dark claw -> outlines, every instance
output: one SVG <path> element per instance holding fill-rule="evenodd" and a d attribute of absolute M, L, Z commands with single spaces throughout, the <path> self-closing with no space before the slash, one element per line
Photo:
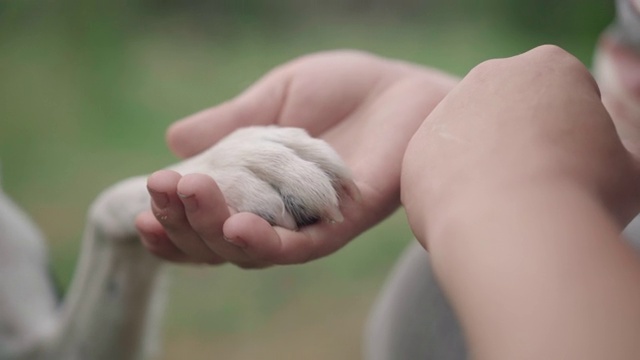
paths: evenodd
<path fill-rule="evenodd" d="M 315 214 L 301 204 L 298 199 L 292 196 L 288 195 L 281 195 L 285 206 L 286 211 L 290 213 L 293 217 L 296 223 L 297 227 L 301 227 L 313 224 L 320 220 L 320 216 L 317 214 Z"/>

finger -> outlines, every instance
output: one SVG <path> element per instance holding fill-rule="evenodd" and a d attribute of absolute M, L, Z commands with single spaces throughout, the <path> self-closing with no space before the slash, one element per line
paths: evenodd
<path fill-rule="evenodd" d="M 274 71 L 263 78 L 236 98 L 211 108 L 202 111 L 178 121 L 171 125 L 167 131 L 167 142 L 170 149 L 179 156 L 186 157 L 192 156 L 206 149 L 233 131 L 241 127 L 253 125 L 266 125 L 276 123 L 283 104 L 286 97 L 288 77 L 284 72 Z"/>
<path fill-rule="evenodd" d="M 186 216 L 191 228 L 205 244 L 210 249 L 215 253 L 230 261 L 238 264 L 246 262 L 248 258 L 244 252 L 241 245 L 230 243 L 224 240 L 222 228 L 225 221 L 229 218 L 230 214 L 223 195 L 214 180 L 209 176 L 202 174 L 188 174 L 181 178 L 177 186 L 177 190 L 184 207 Z"/>
<path fill-rule="evenodd" d="M 342 247 L 348 238 L 344 236 L 345 232 L 340 233 L 342 224 L 320 223 L 302 228 L 299 232 L 277 227 L 273 227 L 265 220 L 251 213 L 239 213 L 229 218 L 225 223 L 223 229 L 226 238 L 230 241 L 242 244 L 245 254 L 256 261 L 283 265 L 304 263 L 326 255 Z"/>
<path fill-rule="evenodd" d="M 224 223 L 223 230 L 225 237 L 232 242 L 237 242 L 242 245 L 245 254 L 256 261 L 282 265 L 304 263 L 330 254 L 341 248 L 351 239 L 375 222 L 379 221 L 380 214 L 373 214 L 371 210 L 375 205 L 368 201 L 368 196 L 364 196 L 357 201 L 347 198 L 342 200 L 341 207 L 344 217 L 344 221 L 339 223 L 321 222 L 302 228 L 298 231 L 292 231 L 284 228 L 271 226 L 267 221 L 254 214 L 248 213 L 240 213 L 233 215 Z"/>
<path fill-rule="evenodd" d="M 307 242 L 300 244 L 300 248 L 296 249 L 289 249 L 296 253 L 295 257 L 283 259 L 283 247 L 279 236 L 271 225 L 264 219 L 252 213 L 239 213 L 232 216 L 224 223 L 223 230 L 225 238 L 228 242 L 242 247 L 248 256 L 257 261 L 268 262 L 276 264 L 289 263 L 297 263 L 296 259 L 305 258 L 310 251 L 311 244 Z"/>
<path fill-rule="evenodd" d="M 187 255 L 175 246 L 167 236 L 161 224 L 155 218 L 151 211 L 147 211 L 138 215 L 135 220 L 135 224 L 141 239 L 143 246 L 154 255 L 164 260 L 177 263 L 193 262 Z M 223 259 L 219 258 L 209 264 L 218 264 L 225 263 Z"/>
<path fill-rule="evenodd" d="M 198 235 L 191 227 L 186 217 L 183 205 L 177 194 L 177 185 L 182 175 L 170 170 L 161 170 L 151 175 L 148 179 L 147 186 L 152 199 L 151 204 L 152 211 L 155 217 L 165 230 L 166 234 L 176 247 L 182 251 L 196 262 L 210 262 L 216 260 L 217 256 L 211 249 L 210 250 Z"/>

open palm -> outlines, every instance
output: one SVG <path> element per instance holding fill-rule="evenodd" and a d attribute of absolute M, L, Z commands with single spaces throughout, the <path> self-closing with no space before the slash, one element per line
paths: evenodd
<path fill-rule="evenodd" d="M 364 231 L 385 218 L 399 206 L 400 173 L 402 160 L 408 142 L 427 115 L 456 83 L 456 79 L 434 70 L 353 51 L 318 53 L 300 58 L 276 68 L 236 98 L 176 123 L 168 131 L 168 144 L 178 156 L 187 157 L 204 150 L 229 133 L 242 126 L 274 124 L 304 128 L 313 136 L 326 140 L 339 153 L 350 168 L 361 193 L 361 199 L 344 199 L 342 209 L 345 220 L 339 224 L 319 223 L 294 231 L 271 226 L 257 215 L 244 213 L 230 215 L 221 193 L 211 179 L 197 175 L 182 176 L 165 170 L 155 173 L 149 180 L 149 188 L 153 199 L 164 203 L 162 210 L 154 203 L 154 211 L 140 215 L 137 224 L 145 244 L 152 252 L 168 260 L 217 263 L 230 261 L 244 267 L 253 267 L 304 262 L 330 254 Z M 194 197 L 199 206 L 193 208 Z"/>

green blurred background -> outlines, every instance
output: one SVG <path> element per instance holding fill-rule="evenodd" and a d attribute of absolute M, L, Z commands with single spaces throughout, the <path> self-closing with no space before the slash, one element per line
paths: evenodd
<path fill-rule="evenodd" d="M 124 177 L 152 171 L 176 160 L 164 146 L 164 130 L 172 121 L 233 96 L 271 68 L 302 54 L 336 48 L 356 48 L 437 67 L 461 75 L 484 59 L 514 55 L 542 43 L 558 43 L 589 64 L 595 40 L 613 17 L 613 0 L 326 0 L 319 2 L 308 0 L 152 0 L 74 1 L 0 0 L 0 156 L 5 190 L 24 206 L 48 236 L 57 279 L 66 287 L 75 265 L 84 213 L 97 192 Z M 400 212 L 335 255 L 310 264 L 247 272 L 228 266 L 217 268 L 172 267 L 172 285 L 165 324 L 165 359 L 358 359 L 362 327 L 374 298 L 392 264 L 411 237 Z"/>

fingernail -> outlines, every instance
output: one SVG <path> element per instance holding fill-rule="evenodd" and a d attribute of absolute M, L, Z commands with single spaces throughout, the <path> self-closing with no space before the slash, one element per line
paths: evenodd
<path fill-rule="evenodd" d="M 150 189 L 148 190 L 154 203 L 157 208 L 162 209 L 166 208 L 169 203 L 169 199 L 167 195 L 164 193 L 158 192 Z"/>
<path fill-rule="evenodd" d="M 344 221 L 344 217 L 337 206 L 333 207 L 329 207 L 327 210 L 327 219 L 328 219 L 330 223 L 341 223 Z"/>
<path fill-rule="evenodd" d="M 229 243 L 235 246 L 242 248 L 246 248 L 247 246 L 246 242 L 243 239 L 239 238 L 233 238 L 223 237 L 224 240 Z"/>
<path fill-rule="evenodd" d="M 185 194 L 177 193 L 180 198 L 183 204 L 186 211 L 192 212 L 197 210 L 198 208 L 198 204 L 197 199 L 196 199 L 194 194 L 187 195 Z"/>
<path fill-rule="evenodd" d="M 362 201 L 362 195 L 360 190 L 354 181 L 349 181 L 345 183 L 344 182 L 343 187 L 349 197 L 350 197 L 357 203 L 361 203 Z"/>

